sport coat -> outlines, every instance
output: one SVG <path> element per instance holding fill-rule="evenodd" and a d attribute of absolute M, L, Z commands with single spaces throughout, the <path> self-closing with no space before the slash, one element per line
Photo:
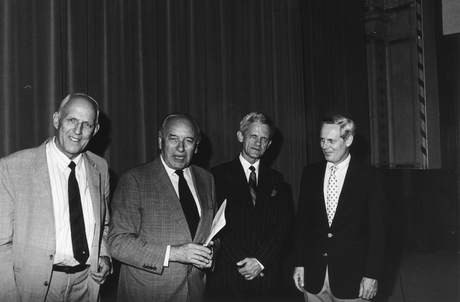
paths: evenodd
<path fill-rule="evenodd" d="M 190 264 L 184 264 L 170 261 L 168 267 L 163 267 L 167 245 L 176 245 L 192 242 L 190 231 L 178 197 L 169 177 L 159 157 L 153 161 L 126 172 L 121 178 L 112 202 L 113 217 L 109 234 L 109 242 L 113 256 L 122 262 L 120 272 L 118 292 L 118 301 L 153 301 L 157 302 L 170 301 L 202 301 L 205 282 L 204 277 L 204 272 Z M 202 244 L 209 234 L 215 209 L 214 184 L 212 175 L 203 169 L 195 166 L 190 166 L 192 177 L 201 209 L 201 218 L 193 242 Z"/>
<path fill-rule="evenodd" d="M 219 235 L 221 246 L 216 259 L 215 268 L 209 279 L 209 289 L 212 296 L 225 296 L 236 298 L 260 297 L 273 295 L 280 285 L 283 254 L 286 250 L 286 242 L 293 211 L 287 188 L 280 173 L 260 163 L 259 168 L 257 190 L 257 203 L 253 205 L 246 176 L 239 158 L 229 161 L 212 169 L 216 184 L 216 193 L 218 204 L 227 199 L 226 215 L 226 225 Z M 263 275 L 248 282 L 238 273 L 236 263 L 248 257 L 254 257 L 264 266 Z"/>
<path fill-rule="evenodd" d="M 0 301 L 44 301 L 51 278 L 56 244 L 53 203 L 45 145 L 20 151 L 0 159 Z M 107 203 L 109 191 L 108 170 L 106 160 L 88 151 L 83 154 L 95 221 L 94 236 L 89 259 L 91 265 L 90 270 L 97 271 L 99 256 L 109 256 L 105 239 L 108 231 L 108 218 Z M 90 276 L 88 282 L 90 297 L 90 301 L 97 301 L 99 286 Z"/>
<path fill-rule="evenodd" d="M 351 158 L 339 199 L 334 219 L 330 228 L 328 223 L 323 190 L 326 162 L 312 165 L 305 168 L 302 176 L 296 226 L 295 266 L 303 266 L 305 270 L 305 288 L 310 292 L 316 294 L 321 290 L 325 279 L 326 266 L 328 268 L 330 288 L 332 292 L 337 298 L 350 299 L 358 297 L 361 277 L 379 279 L 383 263 L 384 232 L 383 215 L 381 198 L 372 170 L 368 167 Z"/>

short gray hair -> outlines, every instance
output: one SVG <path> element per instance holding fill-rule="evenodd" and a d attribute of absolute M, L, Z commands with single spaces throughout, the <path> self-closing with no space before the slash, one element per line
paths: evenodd
<path fill-rule="evenodd" d="M 260 112 L 250 112 L 244 116 L 240 122 L 239 131 L 243 133 L 244 134 L 248 128 L 250 124 L 256 122 L 267 125 L 269 127 L 270 131 L 270 138 L 272 135 L 274 130 L 273 127 L 273 122 L 264 114 Z"/>
<path fill-rule="evenodd" d="M 343 115 L 337 114 L 323 118 L 322 124 L 335 124 L 340 126 L 340 135 L 343 139 L 347 139 L 350 136 L 354 136 L 355 134 L 355 128 L 356 130 L 355 124 L 353 120 Z"/>

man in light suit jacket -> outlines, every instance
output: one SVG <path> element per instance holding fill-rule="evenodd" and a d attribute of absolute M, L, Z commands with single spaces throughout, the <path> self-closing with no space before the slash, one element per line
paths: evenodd
<path fill-rule="evenodd" d="M 158 135 L 158 143 L 161 155 L 153 161 L 126 172 L 121 178 L 113 199 L 113 219 L 110 227 L 109 242 L 113 256 L 121 262 L 118 291 L 118 301 L 142 302 L 183 301 L 202 302 L 205 283 L 204 269 L 211 267 L 212 261 L 212 250 L 202 245 L 210 231 L 215 208 L 214 195 L 214 183 L 212 175 L 203 169 L 190 164 L 192 157 L 196 152 L 200 137 L 200 130 L 190 116 L 182 114 L 171 114 L 164 119 Z"/>
<path fill-rule="evenodd" d="M 209 277 L 209 295 L 212 300 L 244 301 L 266 301 L 270 299 L 280 300 L 282 292 L 282 270 L 286 253 L 286 246 L 290 223 L 292 219 L 292 203 L 282 176 L 279 172 L 262 163 L 261 158 L 270 145 L 273 132 L 272 122 L 262 113 L 252 112 L 243 117 L 236 137 L 241 144 L 241 154 L 234 160 L 222 164 L 212 169 L 216 184 L 216 195 L 219 203 L 227 198 L 226 217 L 227 224 L 219 236 L 221 247 L 217 255 L 214 271 Z"/>
<path fill-rule="evenodd" d="M 323 120 L 320 137 L 321 147 L 326 161 L 308 166 L 304 169 L 301 182 L 296 229 L 296 265 L 293 276 L 296 287 L 304 293 L 305 300 L 309 302 L 330 301 L 337 302 L 370 300 L 376 295 L 383 262 L 384 230 L 382 206 L 371 169 L 351 155 L 349 150 L 352 144 L 355 130 L 354 121 L 339 114 Z"/>
<path fill-rule="evenodd" d="M 111 268 L 106 245 L 106 236 L 108 228 L 108 213 L 106 205 L 109 189 L 107 161 L 92 153 L 83 149 L 98 130 L 98 106 L 95 100 L 84 94 L 76 93 L 67 96 L 61 103 L 58 111 L 53 116 L 53 124 L 56 130 L 56 136 L 38 147 L 17 152 L 0 160 L 0 301 L 97 301 L 99 288 L 99 284 L 103 283 Z"/>

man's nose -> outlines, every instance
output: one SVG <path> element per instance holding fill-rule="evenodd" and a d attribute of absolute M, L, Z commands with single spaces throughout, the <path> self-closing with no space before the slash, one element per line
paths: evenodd
<path fill-rule="evenodd" d="M 183 141 L 179 141 L 177 145 L 177 148 L 179 151 L 183 151 L 184 149 L 184 143 Z"/>
<path fill-rule="evenodd" d="M 81 134 L 82 132 L 83 127 L 83 123 L 81 122 L 79 122 L 79 123 L 75 125 L 74 130 L 75 133 L 77 134 Z"/>

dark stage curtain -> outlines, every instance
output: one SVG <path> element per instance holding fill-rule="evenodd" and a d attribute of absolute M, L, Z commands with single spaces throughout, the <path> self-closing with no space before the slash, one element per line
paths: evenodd
<path fill-rule="evenodd" d="M 268 160 L 285 175 L 296 196 L 302 165 L 320 159 L 318 136 L 320 117 L 326 112 L 338 110 L 352 113 L 363 131 L 364 137 L 368 135 L 368 111 L 361 1 L 241 0 L 183 0 L 173 1 L 57 0 L 41 1 L 19 0 L 0 0 L 0 156 L 28 147 L 36 146 L 53 133 L 51 116 L 60 100 L 69 92 L 84 91 L 99 101 L 103 112 L 101 120 L 102 128 L 90 148 L 105 156 L 115 174 L 153 158 L 157 153 L 157 130 L 162 116 L 173 111 L 184 111 L 194 116 L 203 129 L 204 139 L 196 161 L 205 168 L 234 158 L 240 149 L 235 136 L 239 121 L 248 111 L 262 111 L 272 117 L 279 129 Z"/>

